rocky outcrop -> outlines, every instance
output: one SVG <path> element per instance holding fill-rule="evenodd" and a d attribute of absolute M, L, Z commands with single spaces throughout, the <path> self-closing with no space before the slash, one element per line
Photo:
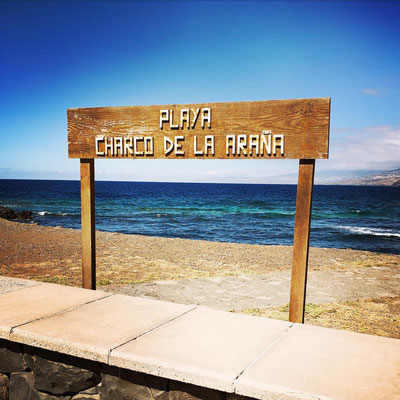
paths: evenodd
<path fill-rule="evenodd" d="M 32 218 L 32 211 L 23 210 L 19 213 L 16 212 L 10 208 L 6 207 L 0 206 L 0 218 L 11 220 L 19 219 L 26 220 L 31 220 Z"/>

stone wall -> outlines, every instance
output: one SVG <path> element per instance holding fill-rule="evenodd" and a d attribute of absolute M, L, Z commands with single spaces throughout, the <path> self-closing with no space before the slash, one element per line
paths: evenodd
<path fill-rule="evenodd" d="M 104 364 L 49 351 L 0 339 L 0 400 L 145 400 L 149 399 L 170 400 L 249 400 L 251 399 L 239 396 L 188 384 L 110 366 Z"/>

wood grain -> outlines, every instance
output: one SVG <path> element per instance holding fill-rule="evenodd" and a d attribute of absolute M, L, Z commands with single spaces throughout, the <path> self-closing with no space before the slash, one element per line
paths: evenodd
<path fill-rule="evenodd" d="M 81 173 L 81 223 L 82 245 L 82 287 L 88 289 L 96 290 L 96 261 L 95 238 L 95 203 L 94 180 L 94 159 L 80 159 Z"/>
<path fill-rule="evenodd" d="M 313 159 L 328 158 L 329 144 L 330 98 L 216 103 L 174 105 L 90 108 L 76 108 L 68 109 L 68 150 L 70 158 L 159 158 L 184 159 L 188 158 L 207 159 L 245 159 L 264 158 Z M 277 155 L 264 153 L 263 155 L 249 152 L 232 155 L 226 155 L 226 135 L 260 135 L 266 129 L 277 135 L 284 134 L 285 147 L 283 156 L 278 149 Z M 132 138 L 148 136 L 154 138 L 154 154 L 136 154 L 99 156 L 96 152 L 95 136 Z M 186 124 L 174 130 L 166 122 L 160 130 L 160 110 L 173 110 L 173 124 L 179 123 L 181 109 L 211 108 L 211 128 L 206 124 L 202 129 L 200 116 L 193 129 Z M 202 149 L 205 135 L 215 136 L 215 154 L 194 155 L 194 135 Z M 176 136 L 186 137 L 181 143 L 185 155 L 177 155 L 173 152 L 167 155 L 164 151 L 164 136 L 172 139 Z"/>
<path fill-rule="evenodd" d="M 315 165 L 315 160 L 300 160 L 297 192 L 295 224 L 293 253 L 290 296 L 289 319 L 290 322 L 304 323 L 304 316 L 307 276 L 309 248 L 310 228 L 313 188 Z"/>

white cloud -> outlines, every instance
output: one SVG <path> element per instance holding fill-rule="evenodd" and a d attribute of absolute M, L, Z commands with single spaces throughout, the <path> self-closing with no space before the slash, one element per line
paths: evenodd
<path fill-rule="evenodd" d="M 332 133 L 330 151 L 330 158 L 324 166 L 324 169 L 336 169 L 341 170 L 345 169 L 358 170 L 369 169 L 380 170 L 387 170 L 399 168 L 400 164 L 400 127 L 394 127 L 386 125 L 376 126 L 367 127 L 355 132 L 350 132 L 345 136 L 341 135 L 337 139 Z"/>
<path fill-rule="evenodd" d="M 378 96 L 381 94 L 382 94 L 383 91 L 379 89 L 369 88 L 364 88 L 366 89 L 362 89 L 361 92 L 367 95 Z"/>

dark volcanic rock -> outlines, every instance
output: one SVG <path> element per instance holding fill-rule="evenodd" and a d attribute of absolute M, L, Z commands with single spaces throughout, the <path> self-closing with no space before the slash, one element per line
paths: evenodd
<path fill-rule="evenodd" d="M 57 395 L 61 395 L 71 393 L 76 393 L 97 385 L 100 381 L 100 376 L 94 372 L 58 362 L 50 361 L 37 356 L 27 356 L 28 364 L 33 372 L 35 380 L 35 386 L 38 390 Z"/>
<path fill-rule="evenodd" d="M 0 400 L 8 400 L 8 387 L 9 379 L 7 375 L 1 374 L 0 375 Z"/>
<path fill-rule="evenodd" d="M 92 394 L 94 395 L 86 394 L 77 394 L 70 399 L 73 400 L 100 400 L 100 395 L 98 394 Z"/>
<path fill-rule="evenodd" d="M 0 218 L 11 220 L 18 218 L 18 214 L 16 213 L 11 209 L 7 207 L 0 206 Z"/>
<path fill-rule="evenodd" d="M 19 218 L 22 219 L 28 219 L 28 220 L 32 219 L 32 211 L 24 210 L 22 210 L 19 215 Z"/>
<path fill-rule="evenodd" d="M 8 343 L 8 348 L 4 347 L 0 347 L 0 372 L 5 373 L 20 372 L 24 371 L 27 367 L 24 356 L 20 351 L 18 344 L 14 343 Z"/>
<path fill-rule="evenodd" d="M 9 400 L 41 400 L 39 394 L 34 386 L 34 380 L 32 372 L 22 372 L 20 373 L 12 373 L 10 377 L 9 394 Z"/>
<path fill-rule="evenodd" d="M 168 399 L 167 386 L 167 381 L 161 378 L 151 377 L 155 379 L 151 383 L 147 381 L 145 376 L 139 373 L 123 370 L 121 370 L 120 377 L 107 374 L 102 374 L 102 383 L 100 393 L 101 400 L 129 400 L 133 399 L 138 400 L 144 400 L 151 399 L 164 400 Z"/>
<path fill-rule="evenodd" d="M 17 213 L 11 209 L 7 207 L 0 206 L 0 218 L 11 220 L 19 219 L 30 220 L 32 219 L 32 211 L 24 210 L 23 210 L 19 213 Z"/>
<path fill-rule="evenodd" d="M 171 381 L 170 387 L 169 398 L 171 400 L 225 400 L 225 393 L 215 390 L 210 389 L 181 382 Z"/>
<path fill-rule="evenodd" d="M 55 396 L 45 393 L 38 392 L 39 394 L 40 400 L 71 400 L 71 396 Z"/>

